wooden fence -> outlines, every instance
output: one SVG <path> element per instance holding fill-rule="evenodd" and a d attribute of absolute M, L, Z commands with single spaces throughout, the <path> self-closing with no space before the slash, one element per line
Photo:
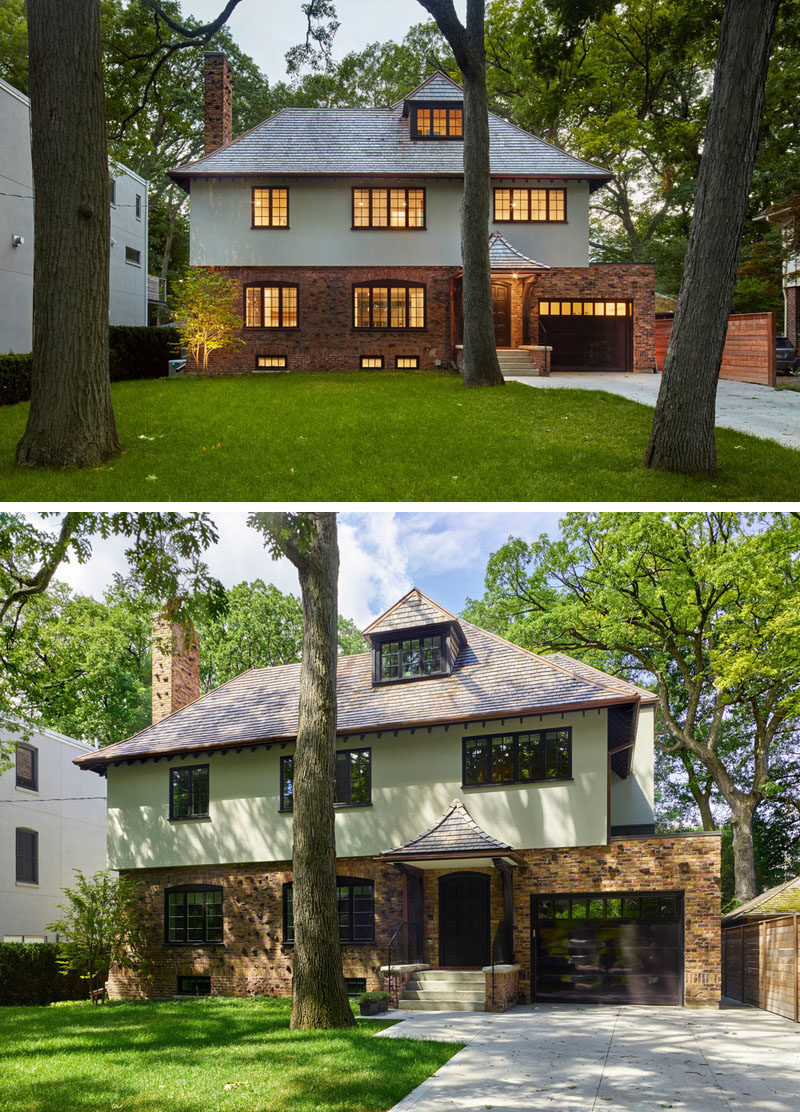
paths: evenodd
<path fill-rule="evenodd" d="M 729 320 L 720 373 L 720 378 L 756 383 L 774 387 L 776 383 L 775 321 L 773 313 L 732 315 Z M 655 324 L 655 357 L 658 370 L 662 372 L 673 321 L 671 317 L 657 317 Z"/>
<path fill-rule="evenodd" d="M 800 914 L 724 928 L 722 934 L 723 995 L 800 1022 Z"/>

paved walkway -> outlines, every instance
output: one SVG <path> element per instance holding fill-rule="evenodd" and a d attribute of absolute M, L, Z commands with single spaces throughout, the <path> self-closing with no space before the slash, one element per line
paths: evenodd
<path fill-rule="evenodd" d="M 800 392 L 784 390 L 721 379 L 718 384 L 716 414 L 717 424 L 761 437 L 772 439 L 792 448 L 800 449 Z M 508 380 L 539 388 L 573 388 L 608 391 L 654 407 L 661 381 L 661 374 L 591 373 L 559 373 L 543 378 L 525 378 L 513 377 Z"/>
<path fill-rule="evenodd" d="M 466 1047 L 398 1104 L 391 1112 L 516 1112 L 546 1110 L 550 1112 L 652 1112 L 669 1108 L 686 1112 L 796 1112 L 800 1106 L 800 1026 L 764 1011 L 741 1007 L 720 1010 L 653 1007 L 527 1005 L 501 1015 L 471 1013 L 389 1012 L 390 1016 L 407 1019 L 375 1037 L 432 1039 L 466 1042 Z"/>

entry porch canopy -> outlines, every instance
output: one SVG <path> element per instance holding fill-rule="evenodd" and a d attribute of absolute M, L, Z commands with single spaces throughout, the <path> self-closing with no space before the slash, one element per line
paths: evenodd
<path fill-rule="evenodd" d="M 375 860 L 394 862 L 400 865 L 411 865 L 419 869 L 441 869 L 455 866 L 461 868 L 495 866 L 503 871 L 523 864 L 523 860 L 513 847 L 491 836 L 476 823 L 460 800 L 453 800 L 440 819 L 425 831 L 401 845 L 382 852 Z"/>

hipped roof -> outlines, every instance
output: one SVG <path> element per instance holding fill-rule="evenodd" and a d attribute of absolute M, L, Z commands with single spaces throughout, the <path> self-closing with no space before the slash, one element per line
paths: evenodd
<path fill-rule="evenodd" d="M 728 925 L 739 919 L 755 919 L 800 913 L 800 877 L 796 877 L 771 888 L 723 916 L 723 924 Z"/>
<path fill-rule="evenodd" d="M 477 856 L 498 857 L 514 852 L 512 847 L 488 834 L 477 824 L 461 801 L 455 799 L 439 820 L 421 834 L 408 840 L 404 844 L 383 852 L 379 855 L 380 859 L 409 861 L 460 856 L 471 857 Z"/>

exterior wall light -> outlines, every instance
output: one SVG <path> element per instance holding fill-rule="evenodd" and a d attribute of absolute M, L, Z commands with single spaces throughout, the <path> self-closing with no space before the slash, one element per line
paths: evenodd
<path fill-rule="evenodd" d="M 11 238 L 13 248 L 14 247 L 19 247 L 24 245 L 24 237 L 21 235 L 13 234 Z"/>

